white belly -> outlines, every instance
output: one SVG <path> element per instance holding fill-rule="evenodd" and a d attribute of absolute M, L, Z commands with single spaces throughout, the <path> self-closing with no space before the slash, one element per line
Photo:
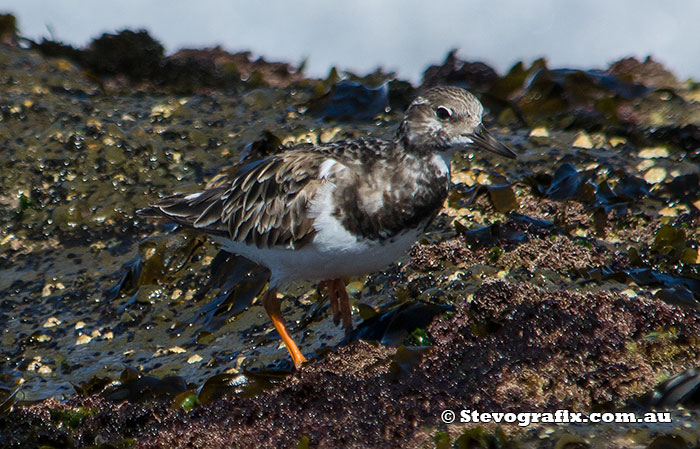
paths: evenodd
<path fill-rule="evenodd" d="M 272 274 L 271 287 L 282 289 L 290 283 L 297 280 L 316 281 L 343 278 L 349 276 L 358 276 L 381 270 L 403 256 L 423 233 L 422 228 L 410 230 L 382 243 L 364 240 L 357 240 L 349 246 L 345 240 L 342 245 L 328 245 L 324 232 L 319 232 L 313 241 L 302 248 L 297 249 L 283 248 L 258 248 L 253 245 L 231 241 L 220 237 L 212 236 L 215 240 L 222 244 L 225 250 L 238 254 L 270 269 Z M 336 242 L 341 244 L 341 238 Z"/>

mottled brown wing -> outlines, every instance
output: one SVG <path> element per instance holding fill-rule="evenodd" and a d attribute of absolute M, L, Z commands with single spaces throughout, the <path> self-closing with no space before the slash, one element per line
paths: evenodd
<path fill-rule="evenodd" d="M 314 237 L 313 219 L 309 215 L 310 203 L 322 181 L 318 177 L 320 164 L 328 157 L 312 152 L 289 152 L 284 154 L 255 162 L 241 168 L 229 185 L 214 188 L 190 195 L 180 194 L 165 198 L 141 213 L 147 215 L 164 215 L 179 223 L 213 234 L 228 237 L 235 241 L 244 242 L 262 248 L 281 246 L 303 247 Z"/>

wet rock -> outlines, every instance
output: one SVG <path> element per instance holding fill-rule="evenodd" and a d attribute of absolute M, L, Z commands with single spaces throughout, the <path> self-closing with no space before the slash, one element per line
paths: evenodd
<path fill-rule="evenodd" d="M 14 15 L 10 14 L 0 14 L 0 43 L 11 45 L 16 43 L 17 33 L 17 28 L 16 19 Z"/>
<path fill-rule="evenodd" d="M 576 168 L 571 163 L 566 163 L 558 167 L 553 176 L 550 186 L 545 193 L 551 198 L 555 200 L 562 200 L 570 198 L 574 196 L 580 188 L 582 181 Z"/>
<path fill-rule="evenodd" d="M 455 264 L 468 261 L 473 252 L 467 248 L 465 241 L 460 237 L 449 240 L 444 240 L 435 244 L 418 244 L 413 246 L 410 253 L 411 259 L 411 264 L 419 271 L 423 272 L 441 268 L 444 262 Z"/>
<path fill-rule="evenodd" d="M 498 75 L 493 68 L 481 62 L 467 62 L 457 57 L 457 50 L 451 50 L 447 55 L 445 60 L 441 66 L 430 66 L 423 74 L 423 82 L 421 87 L 425 89 L 432 87 L 443 85 L 453 85 L 463 87 L 469 90 L 477 92 L 487 92 L 499 78 Z"/>
<path fill-rule="evenodd" d="M 639 405 L 658 408 L 682 405 L 689 408 L 696 408 L 700 406 L 700 375 L 697 368 L 691 368 L 670 377 L 655 387 L 637 400 L 632 401 L 632 405 Z"/>
<path fill-rule="evenodd" d="M 193 92 L 202 87 L 224 88 L 237 86 L 241 84 L 241 76 L 238 70 L 238 66 L 233 62 L 222 62 L 216 55 L 220 53 L 227 54 L 217 48 L 210 51 L 181 50 L 166 59 L 159 80 L 162 83 L 182 92 Z"/>
<path fill-rule="evenodd" d="M 367 319 L 347 336 L 346 341 L 364 340 L 375 341 L 385 345 L 397 346 L 403 343 L 411 333 L 418 329 L 425 328 L 435 316 L 450 311 L 453 307 L 417 302 L 405 303 L 386 312 Z"/>
<path fill-rule="evenodd" d="M 328 119 L 345 120 L 372 120 L 379 114 L 385 112 L 389 105 L 388 93 L 389 89 L 387 84 L 372 88 L 353 81 L 340 81 L 329 92 L 311 101 L 308 108 L 311 113 Z"/>
<path fill-rule="evenodd" d="M 625 58 L 615 62 L 608 68 L 607 72 L 615 76 L 638 84 L 642 84 L 657 89 L 673 88 L 678 86 L 678 80 L 671 72 L 664 68 L 662 64 L 654 60 L 651 56 L 647 56 L 644 61 L 640 61 L 633 57 Z"/>
<path fill-rule="evenodd" d="M 694 154 L 697 156 L 697 148 L 700 147 L 700 125 L 691 123 L 678 126 L 673 126 L 675 125 L 655 127 L 648 131 L 652 139 L 659 142 L 668 142 L 689 152 L 696 151 Z"/>
<path fill-rule="evenodd" d="M 159 74 L 164 63 L 164 48 L 160 43 L 150 36 L 148 32 L 144 30 L 135 31 L 129 30 L 123 30 L 115 34 L 106 33 L 92 42 L 83 54 L 84 62 L 89 70 L 100 76 L 109 76 L 124 75 L 132 81 L 140 81 L 152 79 Z"/>
<path fill-rule="evenodd" d="M 180 93 L 191 93 L 206 88 L 239 88 L 245 85 L 251 88 L 271 86 L 286 86 L 303 78 L 297 69 L 286 63 L 268 62 L 261 58 L 252 61 L 250 52 L 229 53 L 219 47 L 207 49 L 183 49 L 170 56 L 165 56 L 163 46 L 145 31 L 123 30 L 116 34 L 107 33 L 96 39 L 85 49 L 80 49 L 58 42 L 44 39 L 39 43 L 32 42 L 31 46 L 47 56 L 66 58 L 80 65 L 89 72 L 88 77 L 97 82 L 103 90 L 107 87 L 118 90 L 125 87 L 124 81 L 137 85 L 144 83 L 161 87 Z"/>
<path fill-rule="evenodd" d="M 420 429 L 438 422 L 440 410 L 465 408 L 517 411 L 530 407 L 548 409 L 619 405 L 623 400 L 640 394 L 656 384 L 656 370 L 683 365 L 693 359 L 694 347 L 689 337 L 700 331 L 700 314 L 690 314 L 657 301 L 607 292 L 581 294 L 562 291 L 548 292 L 539 288 L 498 281 L 485 284 L 476 293 L 472 301 L 458 304 L 453 316 L 436 319 L 427 331 L 436 346 L 418 353 L 420 360 L 398 376 L 390 374 L 412 357 L 395 350 L 360 342 L 342 349 L 288 377 L 272 389 L 250 396 L 237 394 L 225 399 L 206 401 L 187 414 L 159 402 L 151 405 L 120 405 L 105 403 L 78 427 L 84 445 L 96 440 L 88 429 L 107 418 L 118 431 L 108 441 L 127 431 L 139 434 L 139 447 L 224 447 L 233 443 L 248 445 L 295 445 L 303 434 L 311 444 L 341 446 L 361 443 L 386 448 L 404 442 L 413 448 L 426 440 Z M 30 423 L 42 412 L 38 407 L 13 412 L 13 423 Z M 126 419 L 144 408 L 152 411 L 149 418 L 134 420 Z M 658 329 L 675 329 L 661 340 L 648 337 Z M 95 399 L 88 398 L 69 402 L 68 407 L 89 406 Z M 12 427 L 7 435 L 11 442 L 22 435 L 22 427 Z M 279 431 L 280 418 L 289 423 L 284 433 Z M 49 441 L 58 441 L 66 431 L 55 433 Z M 680 351 L 667 351 L 674 345 Z M 39 428 L 49 429 L 47 422 Z"/>
<path fill-rule="evenodd" d="M 549 69 L 545 60 L 537 60 L 528 69 L 521 63 L 516 64 L 507 75 L 495 82 L 489 91 L 489 95 L 499 100 L 512 109 L 513 114 L 522 119 L 532 126 L 554 121 L 558 121 L 559 126 L 597 130 L 606 123 L 621 121 L 618 108 L 629 100 L 636 99 L 646 94 L 650 90 L 646 86 L 619 78 L 614 75 L 594 70 Z"/>
<path fill-rule="evenodd" d="M 392 79 L 388 84 L 389 91 L 388 98 L 391 109 L 395 111 L 405 111 L 412 101 L 415 96 L 416 91 L 409 82 L 396 79 Z"/>

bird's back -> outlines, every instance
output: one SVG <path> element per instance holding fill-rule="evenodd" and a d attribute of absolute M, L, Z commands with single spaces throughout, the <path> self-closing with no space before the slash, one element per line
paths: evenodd
<path fill-rule="evenodd" d="M 260 248 L 283 247 L 300 248 L 309 243 L 317 232 L 314 222 L 322 207 L 332 208 L 332 213 L 349 233 L 365 239 L 378 240 L 390 238 L 405 229 L 420 226 L 439 209 L 446 195 L 448 180 L 445 173 L 437 173 L 428 161 L 402 153 L 394 141 L 375 139 L 358 139 L 335 142 L 323 145 L 299 147 L 241 167 L 227 184 L 193 194 L 178 194 L 167 197 L 140 212 L 144 215 L 158 215 L 167 217 L 180 224 Z M 323 186 L 324 197 L 319 199 L 319 192 Z M 445 187 L 436 189 L 436 183 Z M 329 203 L 320 206 L 319 201 Z"/>

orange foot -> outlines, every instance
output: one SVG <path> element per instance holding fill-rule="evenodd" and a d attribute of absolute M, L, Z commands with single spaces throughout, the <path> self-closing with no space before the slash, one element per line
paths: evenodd
<path fill-rule="evenodd" d="M 348 296 L 344 282 L 340 279 L 334 279 L 332 280 L 325 280 L 318 283 L 318 289 L 328 288 L 329 299 L 334 323 L 338 325 L 342 318 L 343 327 L 347 335 L 353 328 L 351 314 L 351 310 Z"/>
<path fill-rule="evenodd" d="M 296 369 L 299 369 L 306 359 L 294 341 L 286 326 L 280 310 L 281 302 L 277 297 L 277 289 L 270 289 L 264 294 L 262 301 L 264 307 L 267 313 L 284 343 L 291 357 Z"/>

